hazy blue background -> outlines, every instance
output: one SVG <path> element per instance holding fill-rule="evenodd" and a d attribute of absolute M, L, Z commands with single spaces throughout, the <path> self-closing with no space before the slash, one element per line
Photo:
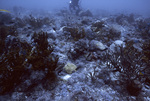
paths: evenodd
<path fill-rule="evenodd" d="M 150 12 L 150 0 L 80 0 L 80 6 L 81 4 L 82 8 L 89 9 L 93 11 L 97 11 L 98 9 L 103 10 L 101 9 L 113 12 L 120 11 L 122 12 L 123 11 L 135 12 L 146 13 Z M 30 9 L 36 8 L 37 9 L 44 9 L 49 10 L 65 8 L 65 7 L 68 8 L 69 2 L 71 0 L 0 0 L 0 9 L 6 9 L 10 8 L 14 6 L 21 6 Z"/>

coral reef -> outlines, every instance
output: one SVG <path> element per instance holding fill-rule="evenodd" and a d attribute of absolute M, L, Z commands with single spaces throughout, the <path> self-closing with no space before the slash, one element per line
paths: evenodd
<path fill-rule="evenodd" d="M 140 61 L 142 61 L 143 54 L 133 47 L 133 43 L 134 42 L 130 41 L 126 43 L 126 47 L 123 48 L 123 46 L 119 46 L 119 49 L 116 48 L 116 52 L 114 52 L 110 54 L 110 51 L 109 53 L 107 56 L 108 56 L 107 60 L 108 59 L 107 63 L 109 68 L 113 68 L 114 73 L 115 72 L 119 72 L 120 74 L 120 80 L 119 80 L 122 85 L 123 83 L 125 87 L 127 87 L 128 92 L 132 95 L 136 95 L 136 97 L 139 93 L 142 87 L 141 86 L 142 86 L 140 82 L 142 82 L 141 79 L 142 81 L 141 77 L 142 78 L 139 74 L 140 71 L 145 71 L 143 70 L 147 67 L 145 67 L 145 63 L 141 63 Z M 133 82 L 136 80 L 137 83 Z M 131 89 L 132 86 L 132 91 Z M 140 86 L 138 86 L 139 84 Z"/>
<path fill-rule="evenodd" d="M 34 33 L 34 36 L 33 36 L 35 44 L 36 44 L 35 49 L 34 48 L 29 57 L 27 58 L 29 63 L 32 64 L 33 70 L 35 69 L 36 70 L 45 70 L 45 68 L 47 68 L 49 73 L 50 73 L 55 70 L 57 64 L 58 58 L 55 58 L 49 55 L 51 54 L 53 50 L 52 46 L 49 45 L 47 39 L 48 38 L 47 33 L 41 32 L 40 33 L 36 34 L 38 33 Z"/>
<path fill-rule="evenodd" d="M 143 76 L 146 78 L 145 82 L 149 84 L 147 85 L 150 85 L 150 76 L 149 78 L 150 74 L 149 76 L 150 72 L 150 67 L 149 69 L 150 63 L 150 40 L 149 40 L 144 43 L 143 44 L 143 49 L 144 55 L 142 59 L 145 63 L 147 63 L 146 67 L 143 72 L 144 72 Z"/>
<path fill-rule="evenodd" d="M 0 23 L 0 100 L 21 100 L 25 101 L 36 100 L 68 101 L 72 100 L 94 100 L 98 101 L 104 100 L 113 101 L 120 100 L 127 101 L 131 100 L 136 101 L 149 100 L 150 76 L 150 42 L 149 38 L 150 32 L 150 19 L 136 14 L 128 14 L 124 13 L 113 15 L 106 14 L 106 11 L 101 11 L 102 15 L 95 14 L 90 11 L 84 12 L 81 11 L 77 17 L 73 15 L 65 8 L 57 12 L 53 13 L 49 11 L 31 11 L 15 6 L 11 12 L 16 15 L 9 17 Z M 10 25 L 9 21 L 12 21 Z"/>
<path fill-rule="evenodd" d="M 0 60 L 0 75 L 2 75 L 0 79 L 0 84 L 1 90 L 0 94 L 4 94 L 11 91 L 22 82 L 25 80 L 23 78 L 28 75 L 29 77 L 31 70 L 29 69 L 31 68 L 33 71 L 38 71 L 42 70 L 43 71 L 47 70 L 46 77 L 44 78 L 49 78 L 46 80 L 53 80 L 56 76 L 54 72 L 57 66 L 57 64 L 58 58 L 56 57 L 51 56 L 52 51 L 53 51 L 52 47 L 48 45 L 47 37 L 47 33 L 42 32 L 42 33 L 37 34 L 37 37 L 34 36 L 34 41 L 36 44 L 35 48 L 30 45 L 26 42 L 21 42 L 19 39 L 11 40 L 10 41 L 6 48 L 8 49 L 7 52 L 3 52 L 3 53 Z"/>
<path fill-rule="evenodd" d="M 94 32 L 97 32 L 101 30 L 104 26 L 104 21 L 98 21 L 94 23 L 93 23 L 92 27 L 91 27 Z"/>
<path fill-rule="evenodd" d="M 105 20 L 103 21 L 96 21 L 96 22 L 92 24 L 91 29 L 94 33 L 95 31 L 95 39 L 99 40 L 103 40 L 101 41 L 108 43 L 106 44 L 111 44 L 109 43 L 120 38 L 121 36 L 121 28 L 119 27 L 122 27 L 116 24 L 107 25 L 106 21 Z"/>
<path fill-rule="evenodd" d="M 0 75 L 2 75 L 2 77 L 0 79 L 1 82 L 0 83 L 1 90 L 0 94 L 6 94 L 4 93 L 9 92 L 13 90 L 14 88 L 15 87 L 22 81 L 24 76 L 28 73 L 28 71 L 25 65 L 24 64 L 25 58 L 26 60 L 27 55 L 29 55 L 28 53 L 30 50 L 30 48 L 28 44 L 27 43 L 23 43 L 18 40 L 16 43 L 12 44 L 8 51 L 9 52 L 4 52 L 2 56 L 1 55 L 0 64 Z"/>
<path fill-rule="evenodd" d="M 79 41 L 75 42 L 75 44 L 73 48 L 70 48 L 70 49 L 67 54 L 69 58 L 75 60 L 79 58 L 79 57 L 84 55 L 88 52 L 89 48 L 88 42 L 86 40 L 80 39 Z"/>
<path fill-rule="evenodd" d="M 67 34 L 70 34 L 72 38 L 76 41 L 79 41 L 77 40 L 81 39 L 85 37 L 85 32 L 84 28 L 72 28 L 67 27 L 63 28 L 64 33 L 65 32 L 70 32 Z"/>
<path fill-rule="evenodd" d="M 2 54 L 4 52 L 5 48 L 5 40 L 8 35 L 10 35 L 17 36 L 18 34 L 17 30 L 16 32 L 16 27 L 14 26 L 1 26 L 0 29 L 0 48 L 1 46 L 0 50 L 0 54 Z"/>

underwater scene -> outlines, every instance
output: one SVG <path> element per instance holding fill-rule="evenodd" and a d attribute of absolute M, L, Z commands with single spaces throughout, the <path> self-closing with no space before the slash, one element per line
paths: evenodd
<path fill-rule="evenodd" d="M 150 5 L 150 0 L 0 0 L 0 101 L 150 101 Z"/>

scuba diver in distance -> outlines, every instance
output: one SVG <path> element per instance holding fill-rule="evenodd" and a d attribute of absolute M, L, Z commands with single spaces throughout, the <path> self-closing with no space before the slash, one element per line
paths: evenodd
<path fill-rule="evenodd" d="M 79 0 L 71 0 L 69 3 L 69 8 L 71 12 L 71 13 L 75 13 L 77 16 L 80 10 L 79 4 Z"/>

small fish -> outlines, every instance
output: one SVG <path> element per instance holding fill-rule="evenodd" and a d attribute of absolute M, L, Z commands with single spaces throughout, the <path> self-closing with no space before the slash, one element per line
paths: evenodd
<path fill-rule="evenodd" d="M 138 40 L 134 40 L 134 43 L 140 43 L 140 41 Z"/>
<path fill-rule="evenodd" d="M 10 13 L 10 11 L 2 9 L 0 9 L 0 13 L 1 11 L 4 12 Z"/>
<path fill-rule="evenodd" d="M 143 76 L 144 74 L 144 72 L 139 72 L 139 75 Z"/>

